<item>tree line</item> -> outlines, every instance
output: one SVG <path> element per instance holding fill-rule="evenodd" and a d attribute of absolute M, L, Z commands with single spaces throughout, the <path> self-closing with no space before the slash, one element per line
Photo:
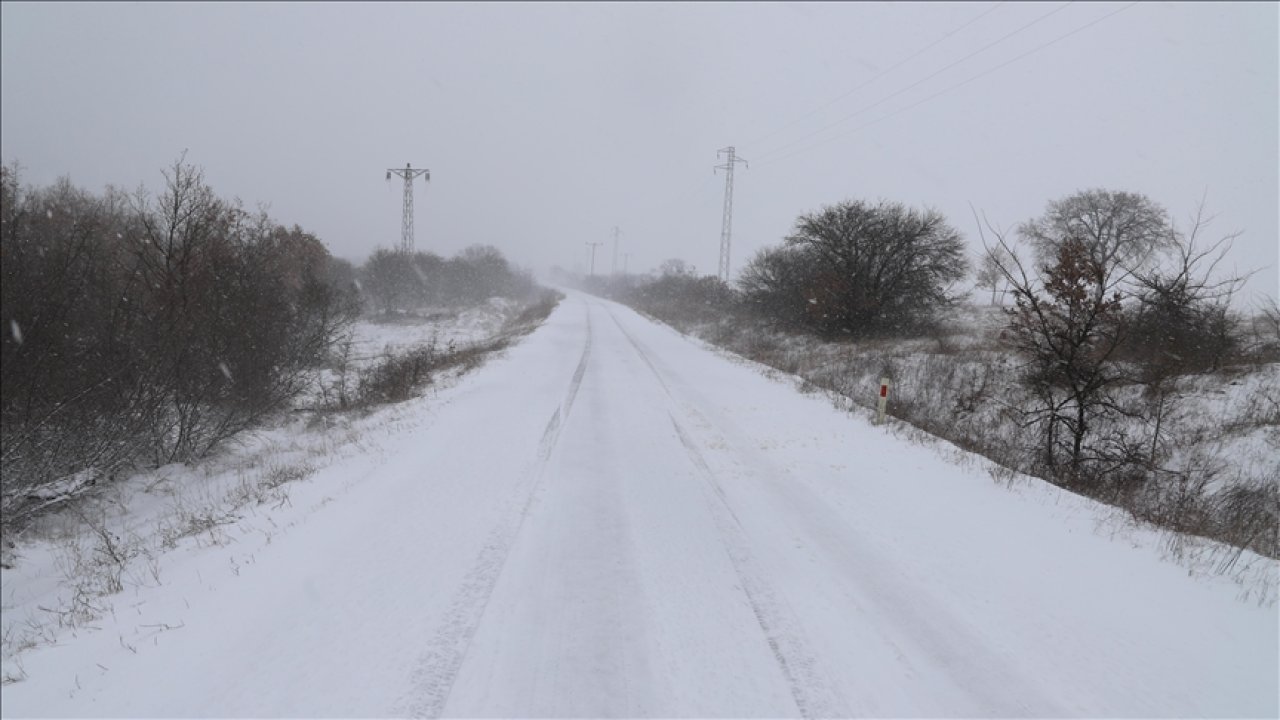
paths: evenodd
<path fill-rule="evenodd" d="M 64 178 L 48 188 L 24 189 L 15 171 L 3 168 L 0 245 L 4 333 L 0 353 L 0 401 L 6 505 L 23 504 L 22 490 L 89 468 L 97 477 L 140 463 L 161 464 L 202 457 L 221 441 L 259 421 L 305 389 L 308 370 L 318 364 L 359 308 L 354 290 L 332 281 L 332 256 L 314 235 L 216 197 L 197 169 L 180 161 L 165 172 L 166 188 L 157 196 L 109 189 L 98 195 L 77 188 Z"/>
<path fill-rule="evenodd" d="M 356 275 L 369 308 L 379 314 L 390 315 L 424 307 L 451 307 L 473 305 L 492 297 L 529 298 L 539 289 L 529 271 L 513 268 L 499 250 L 489 245 L 474 245 L 447 259 L 430 252 L 411 252 L 382 248 L 376 250 Z"/>
<path fill-rule="evenodd" d="M 281 411 L 314 386 L 316 371 L 330 361 L 358 315 L 427 304 L 472 304 L 495 295 L 531 292 L 533 280 L 511 268 L 496 249 L 478 245 L 447 261 L 425 252 L 408 257 L 380 249 L 361 268 L 331 255 L 319 238 L 296 225 L 289 227 L 216 196 L 199 169 L 180 159 L 164 172 L 165 189 L 157 195 L 109 188 L 95 195 L 63 179 L 47 187 L 25 188 L 15 167 L 0 168 L 0 471 L 3 476 L 0 516 L 7 524 L 63 490 L 108 479 L 130 469 L 202 458 L 227 439 Z"/>

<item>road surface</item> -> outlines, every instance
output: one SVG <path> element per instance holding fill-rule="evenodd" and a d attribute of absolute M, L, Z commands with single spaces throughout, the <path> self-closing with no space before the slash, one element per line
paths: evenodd
<path fill-rule="evenodd" d="M 28 679 L 4 688 L 5 715 L 186 716 L 788 717 L 1277 716 L 1277 621 L 1275 609 L 1239 601 L 1229 582 L 1194 578 L 1153 551 L 1097 530 L 1091 504 L 1033 484 L 1014 491 L 992 482 L 978 461 L 960 464 L 936 447 L 913 444 L 748 365 L 731 360 L 615 304 L 572 293 L 539 330 L 441 396 L 422 402 L 422 424 L 386 440 L 378 463 L 334 465 L 303 485 L 327 488 L 347 476 L 301 524 L 254 549 L 252 565 L 206 549 L 171 562 L 161 587 L 133 591 L 95 631 L 28 654 Z M 314 491 L 298 487 L 294 506 Z"/>

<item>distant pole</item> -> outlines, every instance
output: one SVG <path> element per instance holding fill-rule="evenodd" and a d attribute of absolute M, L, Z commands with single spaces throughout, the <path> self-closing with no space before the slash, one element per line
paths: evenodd
<path fill-rule="evenodd" d="M 405 169 L 387 169 L 386 178 L 388 182 L 393 174 L 404 179 L 404 188 L 402 218 L 402 235 L 400 248 L 403 253 L 411 253 L 414 248 L 414 217 L 413 194 L 413 180 L 422 175 L 426 181 L 430 181 L 430 171 L 426 169 L 414 169 L 407 163 Z"/>
<path fill-rule="evenodd" d="M 618 227 L 614 225 L 613 232 L 613 252 L 611 274 L 616 275 L 618 266 L 618 247 L 620 231 Z"/>
<path fill-rule="evenodd" d="M 891 378 L 885 377 L 881 379 L 878 395 L 878 403 L 876 425 L 883 425 L 885 417 L 888 393 Z"/>
<path fill-rule="evenodd" d="M 628 273 L 628 266 L 630 253 L 624 253 L 623 256 L 624 260 L 623 265 L 623 273 L 625 277 Z"/>
<path fill-rule="evenodd" d="M 587 242 L 586 245 L 590 247 L 590 252 L 591 254 L 589 276 L 594 276 L 594 265 L 596 248 L 604 243 L 600 242 Z"/>
<path fill-rule="evenodd" d="M 726 283 L 730 281 L 730 259 L 734 173 L 734 167 L 737 162 L 748 163 L 745 159 L 736 156 L 736 152 L 734 146 L 730 146 L 717 151 L 717 157 L 723 155 L 727 156 L 725 163 L 715 166 L 715 170 L 726 170 L 726 182 L 724 199 L 718 276 Z"/>

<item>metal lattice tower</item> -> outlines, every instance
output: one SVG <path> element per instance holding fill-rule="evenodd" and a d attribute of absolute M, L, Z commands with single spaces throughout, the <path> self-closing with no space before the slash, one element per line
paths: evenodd
<path fill-rule="evenodd" d="M 590 265 L 589 276 L 594 276 L 594 266 L 596 250 L 597 247 L 603 244 L 602 242 L 587 242 L 586 244 L 590 249 Z"/>
<path fill-rule="evenodd" d="M 737 162 L 748 163 L 745 159 L 736 156 L 736 152 L 734 146 L 730 146 L 717 151 L 717 156 L 726 155 L 726 160 L 723 164 L 715 166 L 715 170 L 726 170 L 726 180 L 721 235 L 718 277 L 726 283 L 730 281 L 730 261 L 734 175 L 734 167 Z"/>
<path fill-rule="evenodd" d="M 413 193 L 413 180 L 422 175 L 428 183 L 430 179 L 430 171 L 426 169 L 414 169 L 407 163 L 404 169 L 388 169 L 386 176 L 388 182 L 393 174 L 404 179 L 404 189 L 402 219 L 402 235 L 400 248 L 402 252 L 411 253 L 414 249 L 414 216 Z"/>

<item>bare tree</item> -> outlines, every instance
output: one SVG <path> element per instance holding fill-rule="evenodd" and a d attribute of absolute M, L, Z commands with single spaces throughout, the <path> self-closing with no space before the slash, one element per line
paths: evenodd
<path fill-rule="evenodd" d="M 1097 280 L 1094 290 L 1098 301 L 1119 288 L 1133 273 L 1149 265 L 1158 251 L 1171 247 L 1173 238 L 1166 211 L 1144 195 L 1129 192 L 1091 189 L 1051 202 L 1043 215 L 1022 225 L 1019 231 L 1033 246 L 1041 263 L 1049 265 L 1058 261 L 1060 247 L 1069 242 L 1079 245 Z"/>
<path fill-rule="evenodd" d="M 661 263 L 659 270 L 660 276 L 692 276 L 695 272 L 695 268 L 682 259 L 676 258 L 669 258 Z"/>
<path fill-rule="evenodd" d="M 763 249 L 743 268 L 738 281 L 744 307 L 757 315 L 782 327 L 798 329 L 805 324 L 810 297 L 809 290 L 818 274 L 818 265 L 813 254 L 801 248 L 783 246 Z"/>
<path fill-rule="evenodd" d="M 1238 319 L 1230 307 L 1231 299 L 1247 280 L 1250 274 L 1221 273 L 1219 269 L 1239 233 L 1231 233 L 1205 246 L 1202 237 L 1212 218 L 1206 218 L 1203 201 L 1192 218 L 1189 233 L 1172 232 L 1162 260 L 1135 270 L 1132 277 L 1133 291 L 1137 304 L 1132 314 L 1132 329 L 1128 343 L 1129 355 L 1147 366 L 1149 374 L 1163 376 L 1188 372 L 1217 370 L 1222 360 L 1239 346 Z"/>
<path fill-rule="evenodd" d="M 377 248 L 360 271 L 362 286 L 372 299 L 376 307 L 386 314 L 407 309 L 416 295 L 420 295 L 419 286 L 421 282 L 410 255 L 401 251 Z"/>
<path fill-rule="evenodd" d="M 930 322 L 938 310 L 954 302 L 953 285 L 967 274 L 968 264 L 961 236 L 936 209 L 915 210 L 898 203 L 881 201 L 875 205 L 854 199 L 800 217 L 786 243 L 811 255 L 819 269 L 805 290 L 811 301 L 808 306 L 810 326 L 827 335 L 857 335 L 905 331 Z"/>
<path fill-rule="evenodd" d="M 1041 464 L 1070 484 L 1083 484 L 1087 479 L 1084 469 L 1088 456 L 1087 439 L 1098 417 L 1121 411 L 1111 396 L 1111 390 L 1124 379 L 1111 362 L 1123 337 L 1123 319 L 1119 294 L 1105 295 L 1098 288 L 1107 280 L 1091 257 L 1085 241 L 1069 238 L 1057 247 L 1057 261 L 1047 264 L 1042 261 L 1039 276 L 1028 273 L 1026 264 L 998 232 L 995 246 L 989 246 L 988 255 L 1005 276 L 1015 298 L 1006 339 L 1025 360 L 1020 378 L 1037 402 L 1027 412 L 1028 424 L 1041 428 Z"/>
<path fill-rule="evenodd" d="M 989 290 L 991 294 L 990 299 L 990 305 L 996 305 L 998 295 L 1001 299 L 1007 293 L 1009 285 L 1005 275 L 1001 268 L 1001 261 L 1000 254 L 1006 252 L 998 246 L 992 249 L 996 256 L 989 253 L 983 254 L 975 273 L 976 286 L 980 289 Z M 1007 263 L 1007 258 L 1002 259 Z"/>
<path fill-rule="evenodd" d="M 1255 322 L 1259 335 L 1263 337 L 1264 343 L 1280 349 L 1280 305 L 1275 298 L 1267 297 L 1263 302 Z"/>
<path fill-rule="evenodd" d="M 1038 402 L 1028 415 L 1043 430 L 1043 464 L 1077 485 L 1119 464 L 1141 460 L 1148 468 L 1156 467 L 1163 418 L 1167 415 L 1165 378 L 1192 367 L 1214 368 L 1234 344 L 1235 323 L 1227 302 L 1244 278 L 1212 278 L 1234 235 L 1201 249 L 1198 244 L 1206 222 L 1202 204 L 1185 239 L 1167 219 L 1165 212 L 1145 197 L 1131 193 L 1090 190 L 1050 204 L 1045 215 L 1022 225 L 1019 232 L 1035 249 L 1038 262 L 1033 274 L 995 229 L 996 245 L 988 246 L 986 263 L 998 269 L 1012 287 L 1015 299 L 1008 336 L 1016 350 L 1027 360 L 1022 380 Z M 1091 443 L 1090 436 L 1102 419 L 1130 413 L 1113 399 L 1114 386 L 1139 379 L 1123 372 L 1121 358 L 1142 362 L 1153 408 L 1145 415 L 1154 428 L 1147 451 L 1137 452 L 1121 438 Z M 1093 473 L 1084 473 L 1086 464 L 1092 464 Z"/>
<path fill-rule="evenodd" d="M 507 295 L 512 289 L 512 284 L 515 278 L 508 262 L 499 250 L 489 245 L 473 245 L 464 249 L 456 258 L 463 268 L 468 278 L 468 285 L 474 295 L 474 301 L 480 301 L 489 297 Z"/>
<path fill-rule="evenodd" d="M 51 188 L 23 191 L 8 173 L 4 174 L 1 245 L 5 334 L 0 374 L 1 496 L 5 521 L 28 506 L 24 488 L 86 472 L 105 479 L 129 465 L 196 459 L 218 443 L 280 408 L 306 386 L 308 372 L 322 359 L 351 315 L 349 293 L 328 281 L 330 256 L 318 239 L 298 228 L 281 228 L 263 214 L 251 215 L 215 197 L 197 169 L 180 160 L 166 172 L 166 190 L 156 199 L 140 190 L 131 198 L 113 189 L 96 196 L 61 180 Z"/>
<path fill-rule="evenodd" d="M 415 300 L 420 304 L 426 306 L 432 306 L 444 304 L 454 290 L 446 286 L 446 260 L 437 254 L 421 251 L 417 251 L 412 255 L 411 266 L 417 276 Z"/>
<path fill-rule="evenodd" d="M 1165 211 L 1145 196 L 1134 193 L 1093 189 L 1050 202 L 1044 214 L 1020 226 L 1020 234 L 1036 250 L 1038 278 L 1032 278 L 1014 251 L 997 231 L 998 247 L 988 247 L 988 257 L 1005 275 L 1016 297 L 1009 334 L 1017 351 L 1028 360 L 1022 380 L 1039 402 L 1031 417 L 1043 429 L 1043 461 L 1053 473 L 1060 472 L 1060 454 L 1067 458 L 1067 481 L 1077 484 L 1085 482 L 1085 461 L 1104 461 L 1108 459 L 1089 452 L 1088 436 L 1101 418 L 1125 412 L 1112 398 L 1111 389 L 1125 379 L 1115 362 L 1127 329 L 1122 306 L 1135 275 L 1152 268 L 1160 252 L 1173 246 L 1176 238 Z"/>

